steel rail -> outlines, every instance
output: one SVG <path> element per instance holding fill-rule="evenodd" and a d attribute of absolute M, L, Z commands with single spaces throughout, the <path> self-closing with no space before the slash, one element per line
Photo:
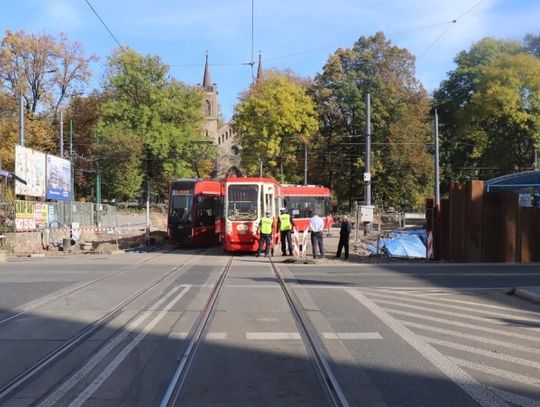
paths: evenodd
<path fill-rule="evenodd" d="M 116 276 L 129 270 L 131 270 L 156 258 L 166 253 L 159 253 L 141 261 L 122 268 L 115 272 L 87 282 L 82 283 L 65 291 L 62 291 L 57 295 L 51 298 L 47 298 L 26 308 L 21 311 L 10 316 L 4 319 L 0 320 L 0 327 L 20 317 L 46 305 L 52 303 L 78 291 L 112 277 Z"/>
<path fill-rule="evenodd" d="M 184 263 L 170 270 L 153 280 L 133 294 L 112 308 L 100 318 L 89 324 L 61 345 L 49 353 L 2 387 L 0 389 L 0 402 L 17 390 L 23 385 L 55 361 L 71 350 L 98 330 L 103 327 L 120 313 L 124 307 L 140 297 L 169 276 L 190 265 L 190 261 L 197 255 L 193 255 Z"/>
<path fill-rule="evenodd" d="M 334 406 L 345 407 L 349 407 L 349 403 L 336 378 L 325 356 L 326 349 L 322 341 L 319 336 L 310 332 L 316 331 L 307 317 L 303 317 L 300 302 L 293 290 L 288 286 L 278 268 L 270 257 L 270 262 L 273 271 L 284 293 L 303 341 L 308 352 L 312 357 L 310 358 L 316 374 L 323 389 L 327 396 Z"/>
<path fill-rule="evenodd" d="M 161 401 L 160 407 L 174 406 L 180 395 L 199 347 L 203 340 L 203 334 L 205 333 L 210 321 L 225 280 L 231 267 L 233 257 L 231 256 L 222 271 L 197 321 L 191 331 L 189 343 L 183 355 L 178 364 L 177 368 Z"/>

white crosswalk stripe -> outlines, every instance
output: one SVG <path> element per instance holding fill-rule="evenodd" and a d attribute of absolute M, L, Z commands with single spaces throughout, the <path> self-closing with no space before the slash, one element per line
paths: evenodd
<path fill-rule="evenodd" d="M 540 407 L 540 390 L 540 318 L 540 312 L 519 309 L 516 305 L 497 304 L 496 294 L 485 298 L 473 297 L 470 292 L 465 293 L 457 291 L 433 293 L 429 296 L 423 295 L 420 289 L 414 291 L 396 290 L 386 287 L 369 290 L 358 289 L 349 291 L 361 292 L 375 304 L 369 311 L 383 315 L 382 310 L 396 319 L 396 323 L 408 328 L 413 335 L 414 339 L 433 347 L 452 364 L 462 369 L 498 397 L 500 401 L 523 407 Z M 374 312 L 377 306 L 382 308 Z M 412 342 L 413 337 L 407 337 Z"/>

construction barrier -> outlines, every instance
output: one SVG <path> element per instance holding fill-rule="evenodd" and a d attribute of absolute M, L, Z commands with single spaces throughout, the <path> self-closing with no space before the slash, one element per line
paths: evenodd
<path fill-rule="evenodd" d="M 428 231 L 426 241 L 426 249 L 427 253 L 426 254 L 426 258 L 429 260 L 434 258 L 433 245 L 433 235 L 432 231 Z"/>

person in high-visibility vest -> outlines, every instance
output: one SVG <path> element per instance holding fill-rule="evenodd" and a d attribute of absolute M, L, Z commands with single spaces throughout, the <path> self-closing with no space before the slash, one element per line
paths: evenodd
<path fill-rule="evenodd" d="M 286 212 L 286 208 L 282 207 L 280 210 L 280 214 L 278 220 L 278 228 L 280 232 L 281 243 L 281 247 L 282 255 L 286 257 L 287 251 L 287 245 L 288 247 L 288 251 L 290 256 L 294 255 L 293 254 L 292 236 L 291 233 L 294 226 L 294 222 L 290 215 Z"/>
<path fill-rule="evenodd" d="M 260 232 L 259 244 L 258 251 L 256 255 L 258 258 L 262 252 L 263 244 L 265 247 L 265 252 L 264 257 L 269 256 L 272 237 L 273 225 L 273 220 L 272 216 L 271 211 L 266 211 L 265 216 L 261 220 L 258 228 Z"/>

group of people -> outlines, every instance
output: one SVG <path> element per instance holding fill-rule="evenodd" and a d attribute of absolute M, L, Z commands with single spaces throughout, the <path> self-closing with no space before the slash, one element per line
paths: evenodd
<path fill-rule="evenodd" d="M 308 229 L 311 233 L 312 254 L 314 259 L 323 258 L 325 253 L 323 233 L 324 227 L 324 220 L 315 212 L 311 210 L 309 225 Z M 283 256 L 287 256 L 287 247 L 289 256 L 293 256 L 292 231 L 295 225 L 291 216 L 287 213 L 286 208 L 282 207 L 277 222 L 277 227 L 280 232 L 281 250 Z M 260 256 L 264 246 L 264 256 L 269 256 L 272 242 L 273 220 L 271 211 L 266 211 L 265 215 L 261 220 L 259 226 L 260 237 L 258 251 L 256 255 Z M 352 226 L 347 216 L 343 216 L 341 220 L 340 235 L 337 252 L 335 258 L 340 258 L 343 249 L 347 260 L 349 256 L 349 237 L 352 230 Z"/>

